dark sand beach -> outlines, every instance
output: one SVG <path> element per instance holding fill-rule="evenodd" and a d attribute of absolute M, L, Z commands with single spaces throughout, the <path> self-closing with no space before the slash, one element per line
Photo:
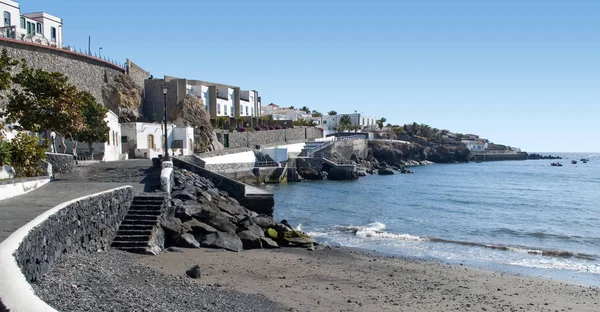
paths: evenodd
<path fill-rule="evenodd" d="M 142 264 L 169 275 L 184 275 L 186 270 L 197 263 L 202 269 L 202 278 L 195 281 L 201 284 L 216 285 L 220 288 L 250 294 L 259 294 L 275 302 L 298 311 L 600 311 L 600 296 L 598 288 L 542 279 L 516 276 L 504 273 L 487 271 L 456 265 L 450 265 L 425 261 L 395 258 L 349 249 L 335 248 L 312 251 L 288 248 L 276 250 L 253 250 L 236 253 L 207 249 L 185 249 L 181 252 L 166 252 L 158 256 L 146 256 L 139 259 Z"/>

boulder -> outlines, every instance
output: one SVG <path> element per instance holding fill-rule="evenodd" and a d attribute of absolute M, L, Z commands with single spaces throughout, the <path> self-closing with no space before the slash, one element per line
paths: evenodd
<path fill-rule="evenodd" d="M 241 241 L 242 241 L 243 247 L 243 248 L 247 250 L 250 249 L 261 249 L 262 247 L 261 236 L 260 236 L 249 230 L 245 230 L 237 234 Z"/>
<path fill-rule="evenodd" d="M 260 215 L 251 219 L 253 220 L 252 221 L 259 226 L 264 229 L 267 229 L 275 226 L 275 224 L 272 217 L 264 216 L 265 215 Z"/>
<path fill-rule="evenodd" d="M 192 202 L 186 202 L 186 203 L 182 205 L 175 208 L 175 217 L 185 222 L 185 221 L 190 220 L 196 215 L 202 212 L 204 208 L 200 205 Z"/>
<path fill-rule="evenodd" d="M 345 167 L 334 167 L 329 169 L 327 177 L 328 180 L 332 180 L 336 181 L 343 180 L 355 180 L 359 177 L 355 170 Z"/>
<path fill-rule="evenodd" d="M 215 232 L 217 233 L 212 233 L 205 236 L 201 243 L 201 246 L 211 248 L 215 248 L 238 252 L 243 250 L 243 244 L 239 237 L 235 233 L 223 232 Z"/>
<path fill-rule="evenodd" d="M 196 265 L 186 271 L 186 275 L 191 278 L 195 279 L 199 279 L 201 276 L 201 271 L 199 265 Z"/>
<path fill-rule="evenodd" d="M 176 218 L 172 217 L 167 219 L 161 219 L 160 224 L 165 234 L 165 246 L 171 246 L 176 245 L 179 239 L 186 231 L 181 221 Z"/>
<path fill-rule="evenodd" d="M 262 228 L 255 224 L 253 224 L 248 226 L 243 229 L 245 231 L 249 231 L 260 237 L 264 237 L 264 232 Z"/>
<path fill-rule="evenodd" d="M 184 224 L 185 227 L 189 227 L 192 231 L 195 236 L 202 235 L 204 235 L 217 232 L 217 229 L 216 229 L 209 225 L 199 221 L 195 219 L 187 220 Z"/>
<path fill-rule="evenodd" d="M 312 244 L 316 244 L 316 240 L 308 235 L 299 231 L 298 231 L 292 230 L 294 231 L 288 231 L 283 233 L 282 238 L 283 241 L 289 244 L 299 245 L 302 246 Z"/>
<path fill-rule="evenodd" d="M 182 190 L 181 190 L 173 192 L 171 195 L 172 198 L 177 199 L 186 200 L 195 201 L 198 199 L 197 198 L 193 193 L 186 189 Z"/>
<path fill-rule="evenodd" d="M 209 219 L 205 219 L 204 222 L 209 225 L 222 232 L 235 233 L 237 228 L 235 224 L 230 221 L 225 217 L 221 216 L 216 216 L 216 217 Z"/>
<path fill-rule="evenodd" d="M 379 169 L 378 172 L 379 175 L 394 175 L 395 173 L 393 169 L 387 168 L 382 168 L 384 169 Z"/>
<path fill-rule="evenodd" d="M 200 244 L 191 233 L 185 233 L 179 238 L 177 246 L 181 247 L 186 248 L 200 248 Z"/>
<path fill-rule="evenodd" d="M 280 248 L 280 247 L 273 239 L 265 237 L 263 237 L 261 238 L 262 246 L 263 248 L 267 248 L 271 249 L 276 248 Z"/>
<path fill-rule="evenodd" d="M 233 216 L 240 215 L 247 215 L 245 210 L 240 206 L 236 206 L 229 203 L 223 202 L 221 202 L 217 204 L 217 206 L 220 210 L 229 214 Z"/>
<path fill-rule="evenodd" d="M 183 252 L 180 248 L 176 247 L 168 247 L 166 250 L 169 252 Z"/>

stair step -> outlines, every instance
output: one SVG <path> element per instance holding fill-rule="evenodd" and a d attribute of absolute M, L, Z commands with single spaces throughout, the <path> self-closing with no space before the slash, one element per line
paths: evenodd
<path fill-rule="evenodd" d="M 151 229 L 143 230 L 132 230 L 122 229 L 122 226 L 117 233 L 117 237 L 122 236 L 128 236 L 147 235 L 151 235 L 152 231 Z"/>
<path fill-rule="evenodd" d="M 117 234 L 117 236 L 114 240 L 114 241 L 133 242 L 148 242 L 150 238 L 149 235 L 121 235 Z"/>
<path fill-rule="evenodd" d="M 121 224 L 120 228 L 119 226 L 119 231 L 151 231 L 153 228 L 155 224 L 149 225 L 139 225 L 125 224 Z"/>
<path fill-rule="evenodd" d="M 125 219 L 127 220 L 123 220 L 121 224 L 124 225 L 145 225 L 154 226 L 157 224 L 157 220 L 137 220 Z"/>
<path fill-rule="evenodd" d="M 155 216 L 159 216 L 161 215 L 161 211 L 159 210 L 136 210 L 132 210 L 130 209 L 128 213 L 128 215 L 142 215 Z"/>
<path fill-rule="evenodd" d="M 117 248 L 130 247 L 139 248 L 143 248 L 148 247 L 148 242 L 146 241 L 131 242 L 127 241 L 113 241 L 113 244 L 112 242 L 111 247 Z"/>
<path fill-rule="evenodd" d="M 160 215 L 150 215 L 132 214 L 128 214 L 127 216 L 126 214 L 125 220 L 157 220 L 159 216 Z"/>
<path fill-rule="evenodd" d="M 146 254 L 147 248 L 146 247 L 112 247 L 114 248 L 129 252 L 136 253 Z"/>

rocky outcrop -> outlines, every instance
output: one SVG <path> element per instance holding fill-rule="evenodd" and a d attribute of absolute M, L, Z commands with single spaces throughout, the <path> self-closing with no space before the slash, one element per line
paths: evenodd
<path fill-rule="evenodd" d="M 171 111 L 171 115 L 175 119 L 174 123 L 178 126 L 190 126 L 194 128 L 194 150 L 200 152 L 205 152 L 221 150 L 225 147 L 218 141 L 215 133 L 210 121 L 210 115 L 206 110 L 203 101 L 198 97 L 191 95 L 186 95 Z"/>
<path fill-rule="evenodd" d="M 139 119 L 140 115 L 142 100 L 142 90 L 129 75 L 124 74 L 120 74 L 110 83 L 102 87 L 102 97 L 106 107 L 117 114 L 121 118 L 127 121 L 135 121 Z"/>
<path fill-rule="evenodd" d="M 321 167 L 317 168 L 312 165 L 305 159 L 301 158 L 297 158 L 296 161 L 296 167 L 297 172 L 303 179 L 310 180 L 323 180 L 324 177 L 321 170 Z"/>
<path fill-rule="evenodd" d="M 317 242 L 302 232 L 292 233 L 287 233 L 293 231 L 287 222 L 275 223 L 272 217 L 254 212 L 241 205 L 225 192 L 217 189 L 211 181 L 189 171 L 177 168 L 174 173 L 173 198 L 167 216 L 161 220 L 161 225 L 165 234 L 165 247 L 175 246 L 174 247 L 197 248 L 203 247 L 221 249 L 237 252 L 244 249 L 277 248 L 281 245 L 311 247 Z M 270 230 L 276 233 L 273 238 L 264 234 Z"/>

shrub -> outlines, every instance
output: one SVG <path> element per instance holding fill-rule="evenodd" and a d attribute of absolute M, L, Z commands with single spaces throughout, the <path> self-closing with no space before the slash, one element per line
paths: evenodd
<path fill-rule="evenodd" d="M 246 132 L 249 130 L 245 127 L 244 126 L 241 130 L 241 132 Z"/>
<path fill-rule="evenodd" d="M 256 126 L 254 127 L 255 131 L 261 131 L 261 128 L 258 126 Z"/>
<path fill-rule="evenodd" d="M 11 142 L 11 156 L 12 164 L 18 177 L 34 177 L 43 171 L 42 170 L 39 165 L 40 160 L 45 159 L 45 153 L 48 147 L 47 141 L 40 144 L 38 137 L 20 132 Z"/>
<path fill-rule="evenodd" d="M 277 130 L 279 130 L 283 128 L 279 125 L 276 125 L 275 128 Z"/>
<path fill-rule="evenodd" d="M 2 140 L 0 140 L 0 166 L 7 164 L 11 164 L 11 146 L 10 142 Z"/>
<path fill-rule="evenodd" d="M 275 127 L 271 126 L 270 127 L 269 125 L 268 130 L 275 130 Z"/>

